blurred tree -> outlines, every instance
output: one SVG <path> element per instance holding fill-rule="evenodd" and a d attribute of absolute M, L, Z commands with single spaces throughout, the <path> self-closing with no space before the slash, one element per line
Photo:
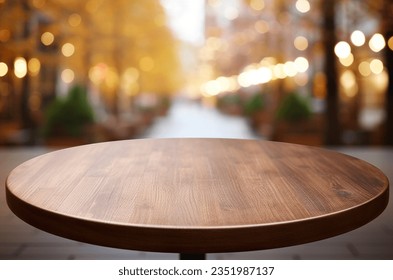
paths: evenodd
<path fill-rule="evenodd" d="M 322 5 L 322 9 L 324 17 L 323 22 L 323 37 L 325 49 L 325 69 L 327 94 L 326 99 L 326 124 L 325 145 L 337 145 L 341 144 L 341 128 L 339 120 L 339 94 L 337 78 L 336 55 L 335 57 L 334 49 L 336 42 L 335 13 L 336 0 L 326 1 L 321 1 Z"/>
<path fill-rule="evenodd" d="M 385 50 L 385 64 L 387 69 L 388 75 L 388 86 L 386 94 L 385 103 L 386 120 L 385 123 L 385 144 L 389 145 L 393 145 L 393 52 L 390 48 L 386 47 Z M 382 31 L 386 41 L 393 37 L 393 4 L 391 0 L 384 0 L 382 8 Z"/>

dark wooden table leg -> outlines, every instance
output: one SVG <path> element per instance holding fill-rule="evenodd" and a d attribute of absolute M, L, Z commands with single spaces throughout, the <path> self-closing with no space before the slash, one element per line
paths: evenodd
<path fill-rule="evenodd" d="M 180 253 L 180 260 L 205 260 L 206 258 L 206 254 L 203 253 L 199 254 Z"/>

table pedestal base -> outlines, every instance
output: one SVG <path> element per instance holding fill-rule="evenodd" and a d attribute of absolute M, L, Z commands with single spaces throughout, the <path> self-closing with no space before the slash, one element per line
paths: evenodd
<path fill-rule="evenodd" d="M 180 260 L 205 260 L 206 258 L 206 254 L 203 253 L 199 254 L 180 253 Z"/>

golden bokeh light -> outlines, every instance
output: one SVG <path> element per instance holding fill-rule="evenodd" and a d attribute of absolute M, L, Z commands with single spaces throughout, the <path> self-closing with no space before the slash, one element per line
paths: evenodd
<path fill-rule="evenodd" d="M 41 63 L 40 63 L 39 59 L 35 58 L 31 58 L 28 62 L 28 67 L 29 73 L 33 76 L 34 76 L 38 75 L 39 72 L 41 67 Z"/>
<path fill-rule="evenodd" d="M 351 41 L 354 45 L 359 47 L 363 45 L 364 45 L 366 39 L 364 34 L 363 32 L 359 30 L 356 30 L 351 33 Z"/>
<path fill-rule="evenodd" d="M 356 77 L 352 70 L 347 70 L 343 72 L 340 78 L 340 83 L 344 90 L 345 95 L 348 97 L 353 97 L 357 94 L 358 90 L 358 86 L 356 81 Z"/>
<path fill-rule="evenodd" d="M 27 63 L 25 59 L 26 58 L 21 57 L 17 57 L 14 62 L 14 72 L 16 77 L 21 78 L 25 77 L 27 73 Z"/>
<path fill-rule="evenodd" d="M 311 6 L 310 5 L 309 1 L 305 0 L 297 0 L 295 5 L 297 10 L 302 13 L 308 13 L 306 12 L 310 11 Z"/>
<path fill-rule="evenodd" d="M 297 70 L 298 72 L 303 73 L 307 71 L 309 67 L 309 63 L 307 59 L 303 57 L 297 57 L 294 62 Z"/>
<path fill-rule="evenodd" d="M 393 51 L 393 36 L 389 38 L 388 43 L 388 47 Z"/>
<path fill-rule="evenodd" d="M 341 58 L 345 58 L 349 56 L 351 52 L 351 48 L 349 44 L 348 43 L 344 41 L 339 41 L 335 46 L 334 51 L 337 57 Z"/>
<path fill-rule="evenodd" d="M 73 82 L 75 77 L 75 74 L 73 70 L 69 69 L 64 69 L 61 74 L 61 78 L 63 82 L 68 84 Z"/>
<path fill-rule="evenodd" d="M 294 45 L 297 50 L 303 51 L 307 49 L 309 44 L 307 38 L 303 36 L 297 36 L 294 41 Z"/>
<path fill-rule="evenodd" d="M 378 52 L 380 51 L 385 47 L 386 43 L 384 38 L 382 34 L 376 33 L 371 38 L 369 42 L 369 46 L 372 51 L 374 52 Z"/>
<path fill-rule="evenodd" d="M 6 63 L 2 62 L 0 62 L 0 77 L 1 77 L 5 76 L 8 72 L 8 67 Z"/>
<path fill-rule="evenodd" d="M 273 73 L 274 77 L 279 78 L 277 79 L 282 79 L 286 78 L 287 75 L 286 74 L 284 68 L 284 64 L 280 63 L 276 64 L 273 68 Z"/>
<path fill-rule="evenodd" d="M 293 77 L 298 73 L 296 65 L 293 61 L 287 61 L 284 65 L 284 71 L 286 75 L 286 76 L 291 77 Z"/>
<path fill-rule="evenodd" d="M 45 46 L 49 46 L 53 43 L 55 38 L 54 39 L 54 34 L 50 32 L 44 32 L 41 36 L 41 41 Z"/>
<path fill-rule="evenodd" d="M 69 25 L 73 27 L 77 27 L 81 24 L 82 20 L 82 18 L 79 14 L 75 13 L 74 13 L 69 16 L 68 21 Z"/>
<path fill-rule="evenodd" d="M 255 30 L 259 33 L 262 34 L 263 34 L 269 31 L 270 27 L 269 28 L 269 23 L 266 21 L 262 20 L 258 20 L 254 25 Z"/>
<path fill-rule="evenodd" d="M 371 74 L 370 63 L 368 61 L 364 61 L 359 64 L 358 69 L 361 75 L 365 77 L 369 76 Z"/>
<path fill-rule="evenodd" d="M 384 66 L 382 61 L 378 59 L 373 59 L 370 63 L 370 69 L 373 74 L 377 74 L 377 75 L 382 73 L 384 69 Z"/>
<path fill-rule="evenodd" d="M 340 63 L 344 66 L 348 67 L 353 64 L 354 60 L 354 57 L 352 53 L 350 53 L 347 57 L 341 58 L 339 58 Z"/>
<path fill-rule="evenodd" d="M 71 57 L 75 52 L 75 46 L 71 43 L 65 43 L 62 47 L 62 54 L 66 57 Z"/>

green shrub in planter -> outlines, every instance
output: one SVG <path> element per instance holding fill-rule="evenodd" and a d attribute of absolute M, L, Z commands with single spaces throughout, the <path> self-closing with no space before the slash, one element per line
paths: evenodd
<path fill-rule="evenodd" d="M 252 115 L 260 111 L 264 111 L 263 110 L 265 107 L 265 100 L 264 95 L 259 92 L 258 92 L 253 95 L 249 99 L 245 101 L 244 106 L 244 111 L 246 115 Z"/>
<path fill-rule="evenodd" d="M 43 130 L 45 137 L 61 136 L 78 137 L 83 136 L 85 130 L 88 125 L 94 122 L 94 114 L 87 98 L 87 93 L 84 87 L 78 85 L 71 88 L 66 98 L 56 98 L 48 107 L 45 113 L 45 122 Z"/>
<path fill-rule="evenodd" d="M 293 122 L 304 120 L 311 118 L 312 112 L 310 104 L 309 99 L 300 95 L 296 93 L 291 93 L 285 97 L 279 107 L 276 114 L 276 118 L 279 120 Z"/>

